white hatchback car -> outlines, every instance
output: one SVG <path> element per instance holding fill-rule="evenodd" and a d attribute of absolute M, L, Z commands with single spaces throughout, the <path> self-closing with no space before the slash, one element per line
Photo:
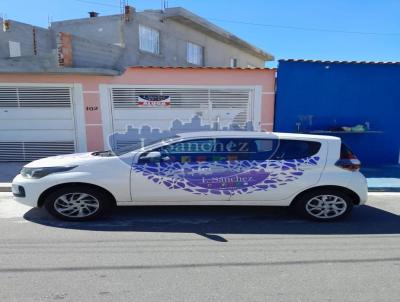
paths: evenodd
<path fill-rule="evenodd" d="M 168 205 L 213 205 L 290 206 L 303 216 L 314 220 L 329 221 L 344 217 L 350 212 L 354 205 L 365 204 L 367 197 L 366 179 L 359 171 L 360 162 L 338 137 L 298 134 L 231 131 L 205 132 L 186 133 L 143 146 L 133 146 L 129 149 L 114 151 L 103 151 L 50 157 L 34 161 L 23 167 L 20 174 L 13 179 L 12 189 L 15 199 L 19 202 L 37 207 L 45 207 L 52 215 L 65 220 L 81 221 L 96 218 L 110 211 L 113 206 Z"/>

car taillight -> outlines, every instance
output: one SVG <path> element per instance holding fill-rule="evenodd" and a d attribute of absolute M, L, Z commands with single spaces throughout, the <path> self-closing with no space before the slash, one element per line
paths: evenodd
<path fill-rule="evenodd" d="M 346 145 L 342 143 L 341 147 L 340 158 L 336 163 L 335 165 L 344 169 L 351 171 L 357 171 L 361 168 L 361 163 L 358 159 L 353 153 Z"/>

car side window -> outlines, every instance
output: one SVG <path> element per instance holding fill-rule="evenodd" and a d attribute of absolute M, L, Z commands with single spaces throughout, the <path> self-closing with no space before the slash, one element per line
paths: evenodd
<path fill-rule="evenodd" d="M 141 155 L 138 163 L 176 162 L 180 163 L 191 162 L 203 162 L 255 160 L 260 161 L 264 161 L 270 159 L 276 160 L 297 159 L 301 159 L 315 155 L 319 150 L 321 146 L 319 142 L 296 140 L 288 140 L 248 138 L 205 138 L 203 139 L 197 139 L 187 140 L 166 145 L 152 150 Z M 153 152 L 160 152 L 158 157 L 145 157 Z"/>
<path fill-rule="evenodd" d="M 278 140 L 270 139 L 236 138 L 221 138 L 211 139 L 199 139 L 184 141 L 161 147 L 158 150 L 162 156 L 167 158 L 172 162 L 178 162 L 182 163 L 187 162 L 207 162 L 246 160 L 268 160 L 274 153 L 278 144 Z"/>
<path fill-rule="evenodd" d="M 270 158 L 273 154 L 275 149 L 276 149 L 277 141 L 273 139 L 242 138 L 224 138 L 222 139 L 218 139 L 218 143 L 222 146 L 223 150 L 225 150 L 225 160 L 231 161 L 236 160 L 266 160 Z"/>
<path fill-rule="evenodd" d="M 206 139 L 197 139 L 180 142 L 160 148 L 160 152 L 168 156 L 172 162 L 211 162 L 238 160 L 248 160 L 252 156 L 249 154 L 256 154 L 257 150 L 257 146 L 252 139 L 220 138 L 215 139 L 213 138 L 208 138 Z"/>
<path fill-rule="evenodd" d="M 197 162 L 212 161 L 216 159 L 214 151 L 216 147 L 216 140 L 211 138 L 210 139 L 201 139 L 189 140 L 180 142 L 163 147 L 163 151 L 169 156 L 172 162 L 178 162 L 182 163 L 189 162 Z"/>
<path fill-rule="evenodd" d="M 318 153 L 321 147 L 321 143 L 312 141 L 292 140 L 283 140 L 285 139 L 279 141 L 279 145 L 275 153 L 272 158 L 276 160 L 301 159 L 312 156 Z"/>
<path fill-rule="evenodd" d="M 154 149 L 141 155 L 138 163 L 143 163 L 147 162 L 144 158 L 151 152 L 160 152 L 161 157 L 158 162 L 162 161 L 185 163 L 186 162 L 195 162 L 214 161 L 218 160 L 218 155 L 215 151 L 217 147 L 216 144 L 216 140 L 211 138 L 204 139 L 196 139 L 183 141 L 170 144 Z M 156 162 L 158 160 L 154 160 L 151 162 Z"/>

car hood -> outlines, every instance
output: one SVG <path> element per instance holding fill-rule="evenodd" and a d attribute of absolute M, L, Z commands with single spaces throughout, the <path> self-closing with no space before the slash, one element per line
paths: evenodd
<path fill-rule="evenodd" d="M 44 158 L 30 162 L 29 164 L 25 165 L 25 167 L 32 168 L 44 167 L 67 166 L 80 165 L 94 161 L 100 160 L 105 157 L 96 156 L 92 155 L 92 152 L 88 152 L 86 153 L 79 153 L 64 155 L 55 156 Z"/>

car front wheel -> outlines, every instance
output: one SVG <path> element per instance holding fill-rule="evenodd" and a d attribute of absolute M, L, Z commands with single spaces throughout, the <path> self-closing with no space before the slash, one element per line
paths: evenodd
<path fill-rule="evenodd" d="M 69 186 L 56 190 L 48 195 L 44 203 L 45 207 L 49 213 L 59 219 L 71 221 L 85 221 L 94 219 L 104 215 L 110 211 L 112 204 L 109 195 L 99 189 L 82 186 Z"/>
<path fill-rule="evenodd" d="M 353 205 L 351 198 L 345 193 L 338 190 L 330 189 L 323 189 L 319 190 L 315 190 L 304 194 L 295 202 L 295 210 L 302 216 L 309 219 L 319 221 L 334 221 L 345 217 L 351 212 Z"/>

